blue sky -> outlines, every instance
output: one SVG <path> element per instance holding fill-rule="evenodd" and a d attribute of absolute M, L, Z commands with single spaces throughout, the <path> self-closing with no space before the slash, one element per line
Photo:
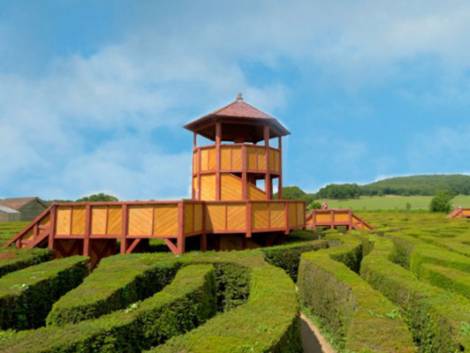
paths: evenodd
<path fill-rule="evenodd" d="M 45 198 L 73 198 L 99 191 L 111 192 L 124 199 L 163 199 L 189 196 L 191 134 L 181 128 L 184 123 L 231 101 L 242 91 L 247 101 L 279 118 L 293 133 L 287 138 L 284 159 L 285 183 L 298 185 L 310 192 L 330 182 L 369 182 L 386 176 L 422 173 L 468 173 L 470 149 L 470 51 L 468 47 L 470 28 L 470 3 L 466 1 L 255 1 L 224 2 L 220 1 L 13 1 L 1 0 L 0 8 L 0 196 L 38 195 Z"/>

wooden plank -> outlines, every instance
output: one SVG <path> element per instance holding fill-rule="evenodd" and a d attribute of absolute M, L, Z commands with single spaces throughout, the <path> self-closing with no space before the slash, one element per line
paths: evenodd
<path fill-rule="evenodd" d="M 245 230 L 246 226 L 246 205 L 242 204 L 243 205 L 237 204 L 227 204 L 227 229 L 235 231 L 241 231 Z"/>
<path fill-rule="evenodd" d="M 253 229 L 255 230 L 260 229 L 264 229 L 269 228 L 269 204 L 267 203 L 255 203 L 252 205 L 253 221 Z"/>
<path fill-rule="evenodd" d="M 200 204 L 195 204 L 194 207 L 194 231 L 197 232 L 202 232 L 203 228 L 203 206 Z"/>
<path fill-rule="evenodd" d="M 272 203 L 270 206 L 270 226 L 274 228 L 284 228 L 286 225 L 285 208 L 284 204 L 280 203 Z"/>
<path fill-rule="evenodd" d="M 72 211 L 70 207 L 58 207 L 56 212 L 57 216 L 56 221 L 56 234 L 61 235 L 70 235 L 71 229 L 71 223 Z"/>
<path fill-rule="evenodd" d="M 221 231 L 225 230 L 225 226 L 226 222 L 225 217 L 225 205 L 207 205 L 207 218 L 206 216 L 207 224 L 207 229 L 211 231 Z"/>
<path fill-rule="evenodd" d="M 107 231 L 107 235 L 118 235 L 121 233 L 122 227 L 122 211 L 121 207 L 117 206 L 110 206 L 108 209 L 108 218 L 107 222 L 108 224 Z"/>
<path fill-rule="evenodd" d="M 72 208 L 71 229 L 71 234 L 76 235 L 84 235 L 86 226 L 85 222 L 86 214 L 86 208 L 83 206 L 77 206 L 79 207 L 74 207 Z"/>
<path fill-rule="evenodd" d="M 201 200 L 215 200 L 216 198 L 216 182 L 215 175 L 201 175 Z"/>
<path fill-rule="evenodd" d="M 159 236 L 176 236 L 177 232 L 178 213 L 177 204 L 171 204 L 167 205 L 162 205 L 156 206 L 155 215 L 154 235 Z"/>
<path fill-rule="evenodd" d="M 224 200 L 242 200 L 242 180 L 238 177 L 231 174 L 223 174 L 221 177 L 222 188 L 221 199 Z"/>
<path fill-rule="evenodd" d="M 184 234 L 192 233 L 194 230 L 194 213 L 193 204 L 184 204 Z"/>
<path fill-rule="evenodd" d="M 105 206 L 94 206 L 93 204 L 92 209 L 92 235 L 104 235 L 106 234 L 107 212 L 107 207 Z"/>
<path fill-rule="evenodd" d="M 129 218 L 128 233 L 130 236 L 145 235 L 150 236 L 152 235 L 153 213 L 153 207 L 145 206 L 129 206 Z"/>

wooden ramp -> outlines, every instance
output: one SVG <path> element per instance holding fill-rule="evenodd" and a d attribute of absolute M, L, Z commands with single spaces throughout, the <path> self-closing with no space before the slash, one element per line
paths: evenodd
<path fill-rule="evenodd" d="M 59 257 L 81 254 L 98 259 L 118 251 L 122 254 L 133 253 L 143 240 L 155 238 L 162 239 L 173 253 L 178 254 L 185 252 L 185 238 L 199 236 L 201 250 L 206 250 L 208 234 L 223 236 L 227 234 L 240 234 L 249 239 L 255 233 L 282 233 L 287 234 L 294 229 L 301 229 L 305 227 L 305 203 L 301 201 L 271 200 L 258 201 L 254 200 L 244 201 L 206 201 L 182 200 L 177 201 L 121 202 L 64 203 L 57 203 L 48 208 L 21 232 L 10 240 L 6 246 L 14 244 L 18 248 L 47 247 L 53 250 Z"/>
<path fill-rule="evenodd" d="M 315 229 L 318 227 L 327 227 L 331 228 L 342 227 L 347 227 L 348 229 L 363 230 L 371 230 L 372 228 L 369 224 L 358 216 L 353 213 L 350 209 L 328 209 L 324 210 L 316 209 L 307 214 L 306 221 L 306 227 L 309 229 Z"/>
<path fill-rule="evenodd" d="M 470 208 L 456 208 L 446 217 L 450 218 L 470 218 Z"/>

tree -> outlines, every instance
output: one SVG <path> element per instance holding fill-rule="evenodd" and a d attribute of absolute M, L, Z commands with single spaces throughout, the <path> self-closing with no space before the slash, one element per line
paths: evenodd
<path fill-rule="evenodd" d="M 104 201 L 108 202 L 113 201 L 119 201 L 117 197 L 103 193 L 97 193 L 99 194 L 94 194 L 77 199 L 77 202 L 87 202 Z"/>
<path fill-rule="evenodd" d="M 441 191 L 436 194 L 431 201 L 430 206 L 430 211 L 433 212 L 442 212 L 449 213 L 452 207 L 451 202 L 455 195 L 449 192 L 445 191 Z"/>
<path fill-rule="evenodd" d="M 307 210 L 320 209 L 321 207 L 321 203 L 318 201 L 314 200 L 307 205 Z"/>

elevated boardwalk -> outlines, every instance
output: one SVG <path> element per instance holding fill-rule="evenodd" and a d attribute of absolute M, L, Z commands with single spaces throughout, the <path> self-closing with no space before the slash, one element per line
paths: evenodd
<path fill-rule="evenodd" d="M 201 251 L 207 248 L 207 234 L 243 234 L 245 238 L 251 238 L 254 233 L 281 233 L 288 234 L 291 230 L 305 228 L 305 203 L 298 201 L 275 200 L 263 201 L 232 201 L 228 202 L 183 200 L 176 201 L 120 202 L 69 203 L 57 203 L 48 208 L 21 232 L 9 241 L 6 246 L 13 244 L 18 248 L 47 247 L 54 249 L 59 257 L 80 254 L 100 258 L 116 252 L 118 240 L 120 245 L 120 254 L 132 253 L 143 239 L 161 238 L 175 255 L 184 253 L 186 237 L 200 236 Z"/>
<path fill-rule="evenodd" d="M 360 230 L 371 230 L 372 228 L 369 224 L 362 219 L 356 215 L 349 209 L 328 209 L 324 210 L 317 209 L 312 211 L 307 215 L 306 220 L 306 227 L 309 229 L 315 229 L 319 227 L 326 227 L 331 228 L 342 227 L 346 227 L 351 230 L 351 229 Z"/>

